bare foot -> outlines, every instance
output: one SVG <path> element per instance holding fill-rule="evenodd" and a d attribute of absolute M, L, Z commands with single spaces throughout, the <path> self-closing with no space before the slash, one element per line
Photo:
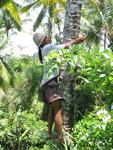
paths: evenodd
<path fill-rule="evenodd" d="M 54 141 L 57 137 L 57 136 L 50 134 L 48 134 L 48 139 L 53 139 Z"/>
<path fill-rule="evenodd" d="M 60 143 L 63 144 L 64 144 L 64 140 L 63 137 L 58 138 L 58 136 L 55 140 L 55 141 Z"/>
<path fill-rule="evenodd" d="M 47 139 L 52 139 L 54 137 L 50 134 L 49 133 Z"/>

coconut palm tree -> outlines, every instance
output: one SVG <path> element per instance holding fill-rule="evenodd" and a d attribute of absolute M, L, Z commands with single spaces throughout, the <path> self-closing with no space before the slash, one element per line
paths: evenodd
<path fill-rule="evenodd" d="M 65 41 L 71 38 L 75 38 L 77 36 L 80 31 L 80 24 L 81 12 L 82 2 L 83 4 L 82 0 L 81 1 L 73 0 L 67 0 L 66 11 L 65 19 L 64 30 L 64 41 Z"/>
<path fill-rule="evenodd" d="M 70 39 L 71 38 L 75 38 L 77 37 L 79 32 L 80 32 L 80 26 L 81 10 L 83 2 L 82 0 L 67 0 L 66 9 L 65 19 L 64 30 L 64 41 L 66 41 Z M 65 87 L 65 93 L 64 93 L 66 100 L 63 105 L 63 120 L 64 128 L 66 132 L 64 133 L 68 134 L 66 135 L 68 141 L 70 138 L 70 136 L 68 136 L 70 131 L 73 120 L 74 115 L 73 112 L 75 108 L 75 100 L 76 96 L 74 92 L 74 88 L 75 84 L 74 78 L 68 73 L 67 74 L 63 79 L 63 83 L 62 86 L 63 90 Z M 69 71 L 68 66 L 68 64 L 67 64 L 62 67 L 67 69 L 65 70 L 68 71 Z M 72 106 L 73 104 L 73 108 Z"/>
<path fill-rule="evenodd" d="M 71 38 L 76 37 L 80 30 L 80 18 L 82 14 L 82 22 L 85 27 L 85 28 L 81 29 L 84 31 L 85 29 L 88 33 L 88 44 L 93 45 L 92 43 L 96 42 L 96 45 L 98 42 L 99 44 L 102 37 L 101 34 L 102 34 L 102 30 L 104 30 L 104 47 L 106 47 L 106 38 L 110 38 L 111 42 L 113 39 L 113 33 L 112 35 L 113 27 L 113 6 L 113 1 L 109 0 L 102 1 L 94 0 L 87 0 L 85 4 L 84 6 L 83 4 L 83 10 L 81 14 L 81 9 L 83 2 L 82 0 L 67 0 L 66 11 L 65 21 L 64 30 L 64 41 L 65 41 Z M 71 127 L 70 124 L 74 117 L 74 110 L 76 113 L 76 95 L 74 90 L 73 89 L 73 85 L 76 86 L 76 84 L 72 76 L 71 78 L 70 74 L 64 78 L 63 79 L 63 89 L 65 88 L 66 93 L 65 91 L 66 102 L 65 102 L 63 107 L 64 109 L 63 120 L 64 118 L 64 127 L 66 131 L 66 133 L 69 133 Z M 67 65 L 66 63 L 66 67 L 68 67 Z"/>

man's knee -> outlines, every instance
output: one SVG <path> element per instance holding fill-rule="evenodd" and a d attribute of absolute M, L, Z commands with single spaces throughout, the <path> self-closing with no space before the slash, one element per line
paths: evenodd
<path fill-rule="evenodd" d="M 51 106 L 54 111 L 55 112 L 61 110 L 62 107 L 61 100 L 57 100 L 53 102 L 52 101 Z"/>

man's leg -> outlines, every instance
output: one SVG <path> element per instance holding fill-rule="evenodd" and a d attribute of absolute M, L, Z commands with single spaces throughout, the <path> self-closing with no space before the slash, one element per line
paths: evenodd
<path fill-rule="evenodd" d="M 49 138 L 52 138 L 52 128 L 54 120 L 54 112 L 52 108 L 51 108 L 48 115 L 48 134 Z"/>
<path fill-rule="evenodd" d="M 59 140 L 59 141 L 63 139 L 62 136 L 62 109 L 61 100 L 57 100 L 51 103 L 51 107 L 53 108 L 54 112 L 54 119 L 56 124 L 57 130 L 57 136 Z"/>

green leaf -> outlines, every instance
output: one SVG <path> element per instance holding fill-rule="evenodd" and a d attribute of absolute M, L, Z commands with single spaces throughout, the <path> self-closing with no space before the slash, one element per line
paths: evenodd
<path fill-rule="evenodd" d="M 110 59 L 110 56 L 106 53 L 101 54 L 107 59 Z"/>
<path fill-rule="evenodd" d="M 38 27 L 42 21 L 46 14 L 47 8 L 45 7 L 43 7 L 40 12 L 33 26 L 33 31 L 35 31 Z"/>
<path fill-rule="evenodd" d="M 20 17 L 19 12 L 15 5 L 12 1 L 13 0 L 8 1 L 8 2 L 4 4 L 3 8 L 4 8 L 9 11 L 9 12 L 15 21 L 20 25 L 21 24 L 21 20 Z"/>
<path fill-rule="evenodd" d="M 0 2 L 0 8 L 7 4 L 10 0 L 6 0 L 8 1 L 4 0 L 6 1 L 2 0 Z"/>
<path fill-rule="evenodd" d="M 25 132 L 20 136 L 19 141 L 23 141 L 21 140 L 27 135 L 30 130 L 29 126 L 27 130 L 25 130 Z"/>
<path fill-rule="evenodd" d="M 30 11 L 28 10 L 38 2 L 34 2 L 30 4 L 25 6 L 21 9 L 22 13 L 24 13 L 28 11 Z"/>
<path fill-rule="evenodd" d="M 2 82 L 0 86 L 1 86 L 5 91 L 10 84 L 10 81 L 11 77 L 8 71 L 1 60 L 0 61 L 0 77 L 2 80 Z"/>
<path fill-rule="evenodd" d="M 102 74 L 98 77 L 102 78 L 106 76 L 105 74 Z"/>
<path fill-rule="evenodd" d="M 81 76 L 77 76 L 80 78 L 84 80 L 86 82 L 84 83 L 89 83 L 89 80 Z"/>

